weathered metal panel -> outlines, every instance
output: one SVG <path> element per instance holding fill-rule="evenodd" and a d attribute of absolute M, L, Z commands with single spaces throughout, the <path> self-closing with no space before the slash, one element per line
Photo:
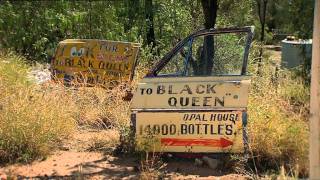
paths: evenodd
<path fill-rule="evenodd" d="M 86 82 L 91 83 L 105 83 L 114 80 L 121 80 L 126 81 L 131 80 L 136 62 L 136 58 L 140 44 L 135 43 L 98 40 L 86 40 L 68 39 L 60 42 L 57 48 L 55 56 L 51 64 L 53 73 L 58 79 L 85 79 Z"/>
<path fill-rule="evenodd" d="M 248 76 L 221 76 L 219 77 L 188 77 L 178 78 L 174 77 L 152 78 L 145 78 L 139 83 L 132 102 L 131 109 L 168 109 L 172 110 L 177 109 L 215 109 L 246 108 L 248 100 L 248 92 L 250 81 Z"/>
<path fill-rule="evenodd" d="M 305 64 L 311 64 L 312 46 L 312 40 L 291 41 L 288 40 L 282 40 L 281 43 L 282 48 L 281 51 L 281 66 L 287 68 L 292 68 Z"/>
<path fill-rule="evenodd" d="M 157 152 L 193 152 L 191 153 L 201 152 L 205 153 L 228 152 L 237 153 L 244 152 L 243 132 L 242 111 L 216 111 L 198 112 L 194 111 L 192 112 L 138 112 L 136 115 L 136 133 L 137 147 L 145 150 Z"/>
<path fill-rule="evenodd" d="M 250 82 L 250 77 L 246 76 L 248 55 L 253 33 L 253 27 L 247 27 L 243 28 L 233 28 L 202 30 L 197 31 L 181 41 L 154 66 L 147 75 L 138 85 L 131 104 L 132 115 L 131 120 L 135 132 L 137 143 L 137 147 L 152 152 L 174 152 L 213 153 L 230 152 L 235 153 L 244 152 L 245 147 L 247 147 L 247 135 L 245 130 L 247 119 L 246 112 L 248 100 L 248 94 Z M 228 33 L 248 33 L 242 61 L 242 67 L 240 75 L 212 76 L 193 76 L 189 77 L 187 73 L 162 74 L 161 71 L 176 54 L 181 53 L 181 49 L 188 43 L 193 41 L 194 37 L 218 34 L 225 34 Z M 188 68 L 188 58 L 185 58 L 184 65 Z"/>

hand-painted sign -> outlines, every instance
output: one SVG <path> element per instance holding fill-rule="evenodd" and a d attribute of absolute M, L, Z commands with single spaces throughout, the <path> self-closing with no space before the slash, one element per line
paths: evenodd
<path fill-rule="evenodd" d="M 250 80 L 245 76 L 237 76 L 231 80 L 226 77 L 196 77 L 174 78 L 146 78 L 142 80 L 137 89 L 133 100 L 132 109 L 206 109 L 237 108 L 246 107 L 248 98 L 248 91 Z"/>
<path fill-rule="evenodd" d="M 84 81 L 90 84 L 96 84 L 94 83 L 104 84 L 113 80 L 120 81 L 118 80 L 128 81 L 132 79 L 136 62 L 136 58 L 140 45 L 136 43 L 121 42 L 101 40 L 83 40 L 70 39 L 60 42 L 56 51 L 55 56 L 51 62 L 53 74 L 59 79 L 71 81 L 75 79 Z"/>
<path fill-rule="evenodd" d="M 229 152 L 233 153 L 244 152 L 246 143 L 244 142 L 247 138 L 245 129 L 247 117 L 246 115 L 248 100 L 248 94 L 250 82 L 250 77 L 246 75 L 249 50 L 253 35 L 253 27 L 238 28 L 206 29 L 197 31 L 181 41 L 156 64 L 147 75 L 138 85 L 133 97 L 131 107 L 132 113 L 131 117 L 132 127 L 134 127 L 137 143 L 137 147 L 148 151 L 163 152 L 214 153 Z M 220 44 L 216 40 L 222 37 L 221 42 L 226 42 L 231 39 L 225 36 L 231 33 L 236 34 L 243 33 L 248 34 L 246 38 L 235 39 L 237 45 L 245 39 L 246 42 L 244 46 L 240 45 L 239 48 L 244 48 L 243 53 L 237 50 L 237 57 L 232 55 L 227 58 L 216 50 L 221 48 L 207 49 Z M 230 49 L 235 49 L 229 43 L 227 48 L 223 51 L 228 53 Z M 193 52 L 194 47 L 202 47 Z M 160 73 L 164 70 L 171 73 Z M 199 43 L 196 39 L 204 40 Z M 209 36 L 216 36 L 210 40 Z M 211 44 L 213 39 L 215 39 L 215 43 Z M 237 73 L 234 73 L 236 68 Z"/>
<path fill-rule="evenodd" d="M 244 148 L 243 137 L 242 111 L 238 111 L 210 112 L 205 112 L 139 112 L 135 115 L 138 120 L 136 123 L 136 135 L 138 147 L 145 148 L 149 148 L 149 150 L 159 152 L 243 152 Z M 145 147 L 147 143 L 149 147 Z"/>

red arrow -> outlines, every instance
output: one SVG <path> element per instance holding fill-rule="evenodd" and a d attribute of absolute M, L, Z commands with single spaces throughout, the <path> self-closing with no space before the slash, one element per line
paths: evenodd
<path fill-rule="evenodd" d="M 229 140 L 224 138 L 216 139 L 186 139 L 168 138 L 162 138 L 161 141 L 161 145 L 168 146 L 205 146 L 216 147 L 220 147 L 224 148 L 233 145 L 233 142 Z"/>

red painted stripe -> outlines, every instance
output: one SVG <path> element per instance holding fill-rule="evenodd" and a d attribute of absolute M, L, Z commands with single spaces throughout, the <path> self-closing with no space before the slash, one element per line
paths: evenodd
<path fill-rule="evenodd" d="M 168 138 L 162 138 L 161 141 L 161 145 L 166 146 L 199 146 L 218 147 L 227 147 L 233 145 L 233 142 L 229 140 L 224 138 L 216 139 L 186 139 Z"/>

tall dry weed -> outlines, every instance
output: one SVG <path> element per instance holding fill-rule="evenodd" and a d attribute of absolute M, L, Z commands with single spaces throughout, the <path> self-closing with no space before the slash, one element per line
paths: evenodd
<path fill-rule="evenodd" d="M 49 154 L 53 147 L 57 147 L 61 141 L 69 136 L 75 128 L 75 120 L 73 116 L 73 111 L 70 107 L 71 101 L 64 88 L 56 84 L 54 89 L 46 89 L 35 84 L 27 78 L 29 69 L 29 66 L 25 64 L 23 58 L 12 54 L 1 54 L 0 57 L 0 162 L 27 161 L 37 158 L 44 157 Z"/>
<path fill-rule="evenodd" d="M 307 121 L 308 107 L 308 87 L 288 70 L 278 70 L 273 62 L 269 59 L 265 57 L 265 61 L 262 65 L 260 75 L 253 75 L 252 80 L 252 86 L 249 98 L 248 115 L 249 113 L 248 128 L 249 132 L 251 149 L 253 152 L 255 163 L 260 171 L 263 172 L 272 169 L 280 172 L 281 167 L 285 167 L 291 176 L 297 176 L 296 172 L 303 174 L 306 172 L 308 159 L 308 139 L 309 133 Z M 299 111 L 293 110 L 298 108 Z"/>

